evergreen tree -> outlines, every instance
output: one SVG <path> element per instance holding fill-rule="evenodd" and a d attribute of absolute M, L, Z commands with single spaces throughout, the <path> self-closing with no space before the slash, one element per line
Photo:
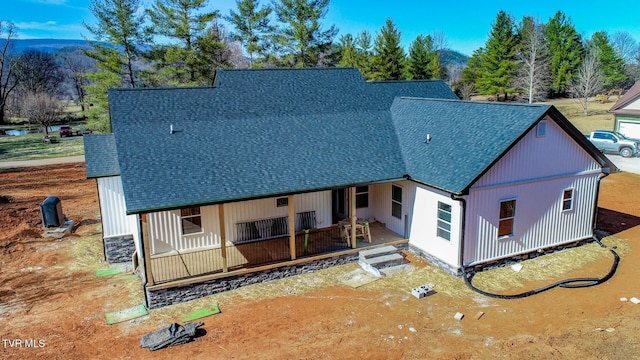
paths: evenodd
<path fill-rule="evenodd" d="M 358 67 L 358 60 L 357 62 L 358 55 L 357 50 L 355 46 L 353 37 L 351 34 L 347 34 L 340 37 L 339 43 L 341 55 L 341 58 L 338 65 L 342 67 Z"/>
<path fill-rule="evenodd" d="M 573 77 L 577 74 L 578 69 L 580 68 L 583 51 L 581 37 L 576 31 L 570 20 L 560 10 L 551 18 L 544 29 L 544 35 L 547 41 L 551 58 L 550 63 L 550 69 L 552 84 L 552 91 L 557 94 L 562 94 L 566 93 L 568 84 L 572 82 Z"/>
<path fill-rule="evenodd" d="M 517 38 L 514 32 L 513 18 L 502 10 L 497 15 L 496 19 L 489 34 L 489 37 L 485 45 L 485 51 L 482 58 L 480 76 L 477 82 L 477 86 L 480 93 L 487 95 L 495 95 L 498 100 L 500 94 L 504 94 L 505 102 L 509 93 L 514 92 L 512 83 L 517 66 L 517 62 L 515 58 L 515 54 L 517 42 Z"/>
<path fill-rule="evenodd" d="M 137 15 L 140 7 L 140 0 L 92 0 L 89 8 L 98 21 L 96 25 L 83 24 L 93 34 L 96 40 L 103 41 L 110 45 L 106 45 L 101 42 L 92 42 L 92 49 L 87 51 L 86 54 L 101 64 L 102 71 L 109 71 L 121 78 L 121 86 L 136 87 L 138 82 L 135 64 L 142 56 L 138 46 L 145 44 L 150 40 L 143 32 L 144 15 Z"/>
<path fill-rule="evenodd" d="M 196 85 L 209 84 L 211 80 L 198 73 L 197 68 L 202 59 L 198 58 L 202 55 L 197 49 L 197 42 L 206 35 L 208 29 L 218 15 L 218 11 L 203 11 L 207 5 L 207 0 L 155 0 L 154 4 L 146 12 L 153 26 L 147 30 L 154 35 L 168 38 L 171 44 L 167 46 L 157 44 L 151 54 L 154 61 L 159 68 L 159 81 L 174 85 Z"/>
<path fill-rule="evenodd" d="M 259 7 L 259 0 L 236 0 L 237 12 L 230 10 L 229 16 L 225 18 L 228 21 L 235 27 L 236 31 L 232 34 L 232 38 L 243 45 L 249 56 L 249 67 L 253 67 L 256 60 L 255 56 L 264 54 L 268 47 L 267 41 L 268 35 L 273 32 L 273 26 L 270 25 L 269 17 L 272 12 L 272 8 L 268 6 Z"/>
<path fill-rule="evenodd" d="M 277 19 L 282 25 L 278 32 L 277 41 L 282 50 L 282 61 L 285 66 L 300 67 L 314 67 L 322 65 L 322 56 L 328 55 L 331 50 L 332 42 L 339 30 L 333 24 L 327 30 L 323 30 L 321 20 L 325 17 L 328 10 L 329 0 L 280 0 L 274 3 L 274 8 Z"/>
<path fill-rule="evenodd" d="M 362 75 L 368 80 L 372 80 L 373 67 L 372 42 L 372 36 L 368 31 L 364 30 L 355 38 L 355 43 L 357 50 L 357 66 Z"/>
<path fill-rule="evenodd" d="M 437 56 L 433 48 L 433 41 L 431 36 L 418 35 L 415 40 L 411 44 L 409 50 L 409 54 L 407 62 L 407 79 L 430 79 L 434 76 L 432 72 L 433 68 L 432 63 Z"/>
<path fill-rule="evenodd" d="M 468 60 L 466 67 L 463 69 L 461 82 L 467 84 L 474 84 L 474 89 L 477 82 L 480 77 L 482 68 L 482 60 L 484 56 L 484 48 L 476 49 Z"/>
<path fill-rule="evenodd" d="M 606 32 L 601 31 L 593 34 L 590 41 L 590 45 L 596 50 L 598 56 L 599 64 L 601 68 L 603 79 L 602 87 L 606 90 L 621 87 L 627 79 L 625 72 L 625 66 L 624 59 L 618 54 L 610 43 L 609 38 Z"/>
<path fill-rule="evenodd" d="M 380 33 L 376 37 L 374 44 L 373 67 L 374 71 L 372 77 L 377 80 L 399 80 L 404 78 L 405 54 L 400 44 L 401 34 L 393 22 L 391 18 L 387 18 L 385 25 L 381 29 Z"/>

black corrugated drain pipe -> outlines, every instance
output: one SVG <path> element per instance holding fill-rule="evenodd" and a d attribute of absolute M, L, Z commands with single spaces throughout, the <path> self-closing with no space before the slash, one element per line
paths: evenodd
<path fill-rule="evenodd" d="M 463 266 L 463 274 L 464 280 L 468 287 L 474 291 L 486 296 L 501 299 L 516 299 L 523 298 L 543 292 L 557 287 L 570 288 L 581 288 L 594 286 L 605 282 L 611 278 L 616 272 L 620 259 L 619 255 L 611 248 L 608 250 L 614 255 L 614 260 L 609 272 L 603 278 L 572 278 L 559 281 L 540 288 L 535 289 L 519 294 L 506 295 L 490 293 L 475 287 L 471 282 L 476 272 L 467 273 Z M 608 248 L 594 236 L 593 238 L 602 248 Z"/>

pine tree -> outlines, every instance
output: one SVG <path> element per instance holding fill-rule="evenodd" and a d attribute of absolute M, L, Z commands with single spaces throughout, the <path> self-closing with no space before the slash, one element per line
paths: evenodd
<path fill-rule="evenodd" d="M 92 0 L 89 8 L 98 21 L 96 25 L 83 24 L 92 33 L 98 42 L 92 42 L 92 49 L 87 51 L 86 54 L 100 63 L 103 70 L 118 75 L 121 79 L 121 86 L 136 87 L 138 82 L 135 64 L 142 57 L 138 46 L 145 44 L 150 40 L 143 30 L 144 16 L 137 15 L 140 8 L 140 0 Z M 105 45 L 103 41 L 110 45 Z"/>
<path fill-rule="evenodd" d="M 435 57 L 435 52 L 433 50 L 433 41 L 431 36 L 418 35 L 415 40 L 411 44 L 409 50 L 409 54 L 407 62 L 407 79 L 430 79 L 433 77 L 432 68 L 433 67 L 432 63 Z"/>
<path fill-rule="evenodd" d="M 624 59 L 618 55 L 611 44 L 608 36 L 606 32 L 601 31 L 593 34 L 590 41 L 590 45 L 596 49 L 603 77 L 603 82 L 602 87 L 606 90 L 621 87 L 627 79 L 625 72 L 625 66 Z"/>
<path fill-rule="evenodd" d="M 368 80 L 372 80 L 373 66 L 373 55 L 371 50 L 372 48 L 372 36 L 368 31 L 364 30 L 355 38 L 355 43 L 357 50 L 357 66 L 362 75 Z"/>
<path fill-rule="evenodd" d="M 405 54 L 400 44 L 401 38 L 401 34 L 393 22 L 391 18 L 387 18 L 385 25 L 381 29 L 375 40 L 374 45 L 373 68 L 374 69 L 373 78 L 377 80 L 397 80 L 404 79 Z"/>
<path fill-rule="evenodd" d="M 167 46 L 157 44 L 152 54 L 153 59 L 159 68 L 160 81 L 173 85 L 196 85 L 209 84 L 212 79 L 206 78 L 198 74 L 197 67 L 201 60 L 196 45 L 199 39 L 206 35 L 208 29 L 218 15 L 218 10 L 202 12 L 207 5 L 207 0 L 155 0 L 154 4 L 146 12 L 153 26 L 148 30 L 154 35 L 168 38 L 171 44 Z"/>
<path fill-rule="evenodd" d="M 236 31 L 232 34 L 232 38 L 242 43 L 249 56 L 249 67 L 253 67 L 256 60 L 255 56 L 263 55 L 268 47 L 267 40 L 269 34 L 273 32 L 273 26 L 271 26 L 269 17 L 272 12 L 272 8 L 268 6 L 259 7 L 259 0 L 236 0 L 237 12 L 230 10 L 229 16 L 224 18 L 228 21 L 235 27 Z"/>
<path fill-rule="evenodd" d="M 551 58 L 550 63 L 550 70 L 552 81 L 552 91 L 557 94 L 566 94 L 568 83 L 569 85 L 580 67 L 583 53 L 583 49 L 581 37 L 576 31 L 570 20 L 560 10 L 551 18 L 544 29 L 544 35 L 547 41 Z"/>
<path fill-rule="evenodd" d="M 514 25 L 511 16 L 501 10 L 497 15 L 496 19 L 489 34 L 489 37 L 485 45 L 485 51 L 482 58 L 480 76 L 477 82 L 477 86 L 480 93 L 487 95 L 496 95 L 496 99 L 499 99 L 500 94 L 504 94 L 504 100 L 506 101 L 508 94 L 514 91 L 512 84 L 517 65 L 515 54 L 517 39 L 514 32 Z"/>
<path fill-rule="evenodd" d="M 325 17 L 328 10 L 329 0 L 280 0 L 274 3 L 274 8 L 277 19 L 282 25 L 278 32 L 277 40 L 282 50 L 281 56 L 284 66 L 301 67 L 314 67 L 322 65 L 322 56 L 328 54 L 331 50 L 332 42 L 339 30 L 333 24 L 327 30 L 323 30 L 321 20 Z"/>
<path fill-rule="evenodd" d="M 358 55 L 357 50 L 355 46 L 353 37 L 350 33 L 345 35 L 341 36 L 339 42 L 341 57 L 338 65 L 342 67 L 357 67 L 359 62 L 357 61 Z"/>

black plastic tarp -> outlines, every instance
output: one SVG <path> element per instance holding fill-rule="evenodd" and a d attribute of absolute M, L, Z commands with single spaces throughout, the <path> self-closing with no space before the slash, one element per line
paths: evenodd
<path fill-rule="evenodd" d="M 151 333 L 142 336 L 140 340 L 140 346 L 143 348 L 148 348 L 152 351 L 158 350 L 167 347 L 184 344 L 190 341 L 195 337 L 199 327 L 200 327 L 205 323 L 201 322 L 191 322 L 184 325 L 185 326 L 175 323 L 164 329 Z"/>

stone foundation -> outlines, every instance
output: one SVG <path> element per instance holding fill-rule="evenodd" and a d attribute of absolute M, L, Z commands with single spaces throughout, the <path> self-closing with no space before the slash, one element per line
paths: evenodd
<path fill-rule="evenodd" d="M 147 307 L 151 309 L 192 300 L 206 296 L 231 290 L 253 284 L 274 280 L 305 273 L 310 273 L 315 271 L 358 261 L 358 253 L 354 253 L 332 258 L 317 260 L 302 264 L 280 267 L 259 272 L 219 279 L 208 282 L 195 284 L 179 287 L 151 291 L 147 291 Z"/>
<path fill-rule="evenodd" d="M 534 250 L 530 252 L 516 255 L 509 257 L 489 262 L 466 267 L 464 272 L 469 273 L 482 271 L 505 266 L 523 261 L 523 260 L 532 259 L 539 256 L 552 253 L 558 251 L 583 245 L 594 241 L 593 237 L 578 241 L 554 246 L 539 250 Z M 448 273 L 454 276 L 462 276 L 462 269 L 455 267 L 424 251 L 410 244 L 408 250 L 423 258 L 432 264 L 439 267 Z M 602 234 L 597 234 L 598 238 L 602 238 Z"/>
<path fill-rule="evenodd" d="M 116 263 L 126 263 L 132 261 L 132 256 L 135 251 L 135 246 L 132 234 L 114 237 L 104 238 L 105 253 L 107 262 L 111 264 Z"/>

